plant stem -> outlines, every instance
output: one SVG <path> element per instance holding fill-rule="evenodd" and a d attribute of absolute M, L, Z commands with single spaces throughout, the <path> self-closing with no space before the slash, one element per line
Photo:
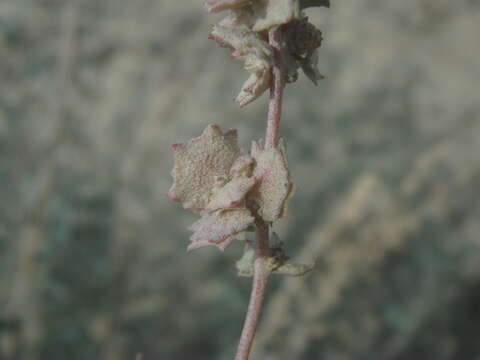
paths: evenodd
<path fill-rule="evenodd" d="M 261 312 L 267 284 L 270 273 L 266 265 L 268 260 L 269 250 L 268 244 L 269 236 L 269 232 L 268 225 L 261 220 L 257 221 L 256 255 L 250 300 L 246 317 L 236 355 L 234 360 L 248 360 L 257 327 L 258 322 Z"/>
<path fill-rule="evenodd" d="M 269 225 L 261 219 L 256 219 L 256 234 L 254 272 L 250 300 L 244 325 L 239 343 L 235 360 L 248 360 L 256 331 L 259 318 L 261 313 L 270 271 L 267 266 L 270 254 L 269 243 Z M 282 31 L 280 27 L 276 27 L 269 31 L 269 42 L 273 49 L 272 86 L 271 84 L 268 111 L 268 116 L 265 140 L 265 149 L 269 149 L 277 146 L 279 137 L 279 127 L 281 116 L 283 91 L 285 84 L 285 78 L 281 48 L 282 44 Z"/>
<path fill-rule="evenodd" d="M 282 55 L 282 29 L 279 27 L 274 27 L 269 32 L 269 42 L 273 49 L 273 53 L 272 84 L 270 90 L 268 110 L 268 117 L 265 141 L 265 150 L 277 146 L 279 137 L 279 126 L 281 117 L 283 93 L 285 85 L 285 80 L 284 67 Z"/>

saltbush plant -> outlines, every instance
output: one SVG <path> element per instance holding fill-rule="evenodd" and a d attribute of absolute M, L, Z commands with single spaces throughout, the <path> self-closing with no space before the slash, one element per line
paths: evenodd
<path fill-rule="evenodd" d="M 250 301 L 235 360 L 248 360 L 262 306 L 268 278 L 272 274 L 300 276 L 312 269 L 312 265 L 289 263 L 281 242 L 272 230 L 272 224 L 287 214 L 287 202 L 294 189 L 288 170 L 285 140 L 280 137 L 280 125 L 283 91 L 286 84 L 296 81 L 300 69 L 315 85 L 322 77 L 317 69 L 318 51 L 322 41 L 322 32 L 308 21 L 303 9 L 310 7 L 329 7 L 329 0 L 207 0 L 203 3 L 209 12 L 226 12 L 226 17 L 213 27 L 209 37 L 221 46 L 231 49 L 231 58 L 243 61 L 245 69 L 250 74 L 235 100 L 242 108 L 269 90 L 268 112 L 265 137 L 257 141 L 253 141 L 249 152 L 244 151 L 237 142 L 237 130 L 222 131 L 217 124 L 208 125 L 201 135 L 185 143 L 172 145 L 175 163 L 172 173 L 174 182 L 168 194 L 171 199 L 182 203 L 183 207 L 200 215 L 200 219 L 188 228 L 193 232 L 187 251 L 211 245 L 223 251 L 233 242 L 242 240 L 245 244 L 244 254 L 237 264 L 239 275 L 253 277 Z"/>

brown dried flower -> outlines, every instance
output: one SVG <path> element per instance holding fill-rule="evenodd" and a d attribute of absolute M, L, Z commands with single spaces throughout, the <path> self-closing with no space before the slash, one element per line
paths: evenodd
<path fill-rule="evenodd" d="M 284 56 L 288 82 L 292 82 L 296 80 L 298 75 L 297 72 L 298 68 L 301 68 L 307 77 L 316 85 L 323 77 L 318 70 L 318 49 L 321 45 L 323 39 L 322 32 L 309 22 L 307 17 L 302 18 L 291 22 L 285 25 L 284 33 L 286 46 L 285 47 Z"/>

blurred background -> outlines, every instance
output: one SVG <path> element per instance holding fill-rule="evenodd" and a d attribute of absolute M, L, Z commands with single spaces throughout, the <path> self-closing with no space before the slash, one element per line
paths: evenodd
<path fill-rule="evenodd" d="M 248 301 L 251 279 L 237 277 L 234 262 L 243 251 L 239 243 L 222 255 L 213 247 L 185 254 L 189 233 L 186 228 L 196 218 L 164 196 L 171 183 L 172 154 L 169 145 L 199 135 L 208 123 L 217 123 L 223 128 L 237 127 L 244 146 L 263 135 L 266 111 L 266 96 L 241 110 L 232 101 L 246 77 L 241 62 L 228 60 L 228 52 L 207 39 L 209 27 L 221 17 L 206 14 L 199 0 L 0 0 L 0 360 L 131 360 L 140 351 L 147 359 L 232 359 Z M 255 345 L 253 360 L 322 360 L 480 359 L 480 67 L 479 63 L 480 5 L 479 0 L 333 0 L 331 9 L 308 9 L 310 20 L 325 32 L 319 67 L 326 77 L 316 89 L 304 76 L 287 88 L 282 131 L 288 141 L 290 169 L 298 190 L 290 203 L 290 215 L 275 226 L 291 257 L 299 261 L 317 260 L 316 270 L 302 278 L 274 278 L 269 289 L 266 307 Z"/>

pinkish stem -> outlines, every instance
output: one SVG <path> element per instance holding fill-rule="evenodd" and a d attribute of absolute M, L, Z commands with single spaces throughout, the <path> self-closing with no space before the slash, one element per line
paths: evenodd
<path fill-rule="evenodd" d="M 272 72 L 273 78 L 270 90 L 268 110 L 268 117 L 265 141 L 265 150 L 277 146 L 279 137 L 279 130 L 282 108 L 283 91 L 285 86 L 285 78 L 283 61 L 282 56 L 282 33 L 281 28 L 277 27 L 269 30 L 269 42 L 273 49 L 273 65 Z"/>
<path fill-rule="evenodd" d="M 256 250 L 256 257 L 254 265 L 254 272 L 250 300 L 244 325 L 239 343 L 235 360 L 248 360 L 256 331 L 258 322 L 261 312 L 267 284 L 270 273 L 267 267 L 269 249 L 268 245 L 269 231 L 268 225 L 261 220 L 257 220 L 257 227 Z"/>
<path fill-rule="evenodd" d="M 256 219 L 256 225 L 257 229 L 256 234 L 256 253 L 251 295 L 247 313 L 236 355 L 234 360 L 248 360 L 261 313 L 270 271 L 267 266 L 268 260 L 270 255 L 269 242 L 269 225 L 260 219 Z M 279 126 L 281 114 L 283 91 L 285 84 L 285 80 L 281 48 L 282 44 L 282 32 L 280 27 L 276 27 L 269 31 L 269 41 L 274 50 L 273 57 L 273 65 L 272 72 L 273 78 L 270 93 L 268 112 L 268 117 L 265 141 L 265 149 L 269 149 L 277 146 L 279 137 Z"/>

